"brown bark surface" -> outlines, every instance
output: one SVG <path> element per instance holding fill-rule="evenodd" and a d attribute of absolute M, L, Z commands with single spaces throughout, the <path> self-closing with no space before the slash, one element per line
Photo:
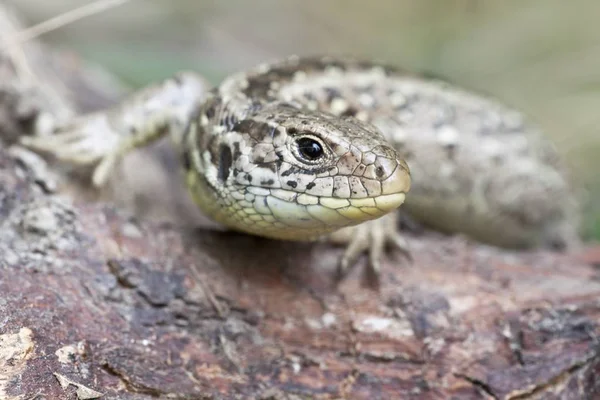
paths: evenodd
<path fill-rule="evenodd" d="M 99 203 L 70 192 L 68 196 L 53 192 L 52 176 L 39 161 L 15 148 L 9 149 L 6 135 L 0 150 L 0 399 L 90 399 L 213 398 L 492 399 L 600 399 L 600 249 L 569 255 L 538 251 L 513 253 L 431 233 L 409 238 L 415 260 L 410 266 L 401 258 L 390 257 L 384 264 L 379 292 L 366 287 L 360 267 L 338 286 L 334 284 L 335 264 L 342 250 L 325 244 L 284 243 L 238 234 L 197 229 L 191 230 L 133 218 L 130 212 L 109 203 Z M 10 108 L 1 103 L 0 126 L 10 126 L 12 133 L 36 113 L 15 119 Z"/>

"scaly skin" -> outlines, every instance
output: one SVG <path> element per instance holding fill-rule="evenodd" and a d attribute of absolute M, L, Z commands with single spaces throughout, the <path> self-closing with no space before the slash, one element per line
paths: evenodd
<path fill-rule="evenodd" d="M 93 179 L 96 185 L 105 184 L 115 162 L 128 151 L 169 133 L 181 154 L 188 186 L 199 207 L 209 216 L 232 229 L 277 239 L 311 240 L 335 231 L 332 240 L 350 242 L 340 264 L 343 270 L 363 251 L 370 251 L 370 265 L 378 271 L 383 247 L 387 241 L 404 250 L 408 249 L 396 230 L 394 210 L 400 206 L 413 181 L 404 209 L 413 218 L 441 231 L 463 234 L 496 245 L 516 247 L 544 246 L 565 247 L 577 242 L 577 202 L 554 149 L 519 114 L 492 101 L 454 88 L 443 82 L 409 74 L 386 66 L 349 59 L 291 57 L 280 62 L 262 65 L 247 72 L 233 75 L 207 94 L 203 91 L 200 77 L 188 72 L 138 93 L 114 110 L 82 117 L 47 138 L 27 137 L 23 143 L 34 149 L 51 152 L 58 158 L 82 164 L 98 164 Z M 306 153 L 302 149 L 314 150 L 314 145 L 322 150 Z"/>

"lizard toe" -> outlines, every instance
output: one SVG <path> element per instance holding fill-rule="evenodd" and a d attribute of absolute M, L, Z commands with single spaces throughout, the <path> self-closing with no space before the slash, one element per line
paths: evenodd
<path fill-rule="evenodd" d="M 396 223 L 396 213 L 391 213 L 381 218 L 364 223 L 353 227 L 345 228 L 330 235 L 329 240 L 334 243 L 341 244 L 345 244 L 346 248 L 339 261 L 336 277 L 338 281 L 342 280 L 348 273 L 351 267 L 355 265 L 361 255 L 366 254 L 368 257 L 368 271 L 372 280 L 378 285 L 381 273 L 381 264 L 386 255 L 386 250 L 395 250 L 401 252 L 408 261 L 412 263 L 412 258 L 408 243 L 400 233 Z"/>

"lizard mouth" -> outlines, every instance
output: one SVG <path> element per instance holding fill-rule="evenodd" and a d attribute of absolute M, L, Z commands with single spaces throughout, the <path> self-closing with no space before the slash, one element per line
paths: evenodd
<path fill-rule="evenodd" d="M 323 222 L 333 227 L 338 228 L 353 225 L 380 217 L 396 209 L 402 205 L 405 200 L 406 194 L 401 192 L 381 196 L 357 199 L 320 198 L 318 208 L 316 207 L 309 210 L 310 215 L 315 219 Z"/>
<path fill-rule="evenodd" d="M 306 192 L 280 188 L 270 188 L 250 186 L 238 186 L 230 194 L 230 202 L 221 215 L 221 221 L 232 228 L 265 237 L 290 240 L 311 240 L 346 227 L 352 226 L 381 217 L 393 211 L 402 205 L 410 188 L 410 174 L 406 165 L 402 162 L 395 160 L 395 163 L 389 163 L 388 174 L 384 168 L 378 182 L 379 188 L 369 196 L 361 196 L 364 192 L 354 196 L 336 197 L 320 193 L 310 194 Z"/>
<path fill-rule="evenodd" d="M 367 179 L 372 186 L 364 185 L 362 192 L 353 190 L 356 179 L 351 183 L 346 197 L 333 197 L 331 186 L 324 185 L 308 188 L 312 190 L 296 190 L 247 185 L 230 185 L 220 196 L 211 198 L 200 192 L 195 197 L 198 203 L 210 210 L 214 220 L 235 230 L 275 239 L 306 241 L 313 240 L 341 229 L 379 218 L 393 211 L 402 205 L 410 188 L 410 174 L 405 164 L 397 160 L 394 166 L 391 162 L 388 169 L 389 173 L 384 169 L 377 180 Z"/>
<path fill-rule="evenodd" d="M 290 240 L 311 240 L 345 227 L 356 225 L 371 220 L 378 218 L 396 209 L 402 205 L 407 195 L 403 192 L 395 193 L 368 198 L 354 199 L 345 199 L 302 195 L 295 192 L 280 189 L 271 195 L 259 200 L 265 207 L 246 211 L 252 213 L 243 216 L 237 225 L 237 229 L 270 238 Z"/>

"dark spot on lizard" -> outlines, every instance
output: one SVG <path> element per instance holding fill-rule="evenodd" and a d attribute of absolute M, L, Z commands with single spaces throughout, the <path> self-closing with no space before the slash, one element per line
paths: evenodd
<path fill-rule="evenodd" d="M 252 181 L 252 175 L 249 173 L 247 173 L 245 177 L 248 182 L 251 183 Z"/>
<path fill-rule="evenodd" d="M 281 175 L 282 177 L 286 177 L 290 175 L 294 172 L 294 169 L 293 168 L 289 168 L 288 170 L 282 172 Z"/>
<path fill-rule="evenodd" d="M 191 157 L 188 151 L 183 151 L 181 156 L 182 158 L 182 162 L 183 168 L 187 171 L 189 171 L 191 168 Z"/>
<path fill-rule="evenodd" d="M 274 139 L 280 135 L 281 133 L 282 132 L 278 129 L 272 129 L 271 134 L 271 138 Z"/>
<path fill-rule="evenodd" d="M 274 137 L 276 129 L 272 126 L 267 123 L 253 120 L 249 119 L 239 121 L 233 125 L 232 130 L 241 133 L 246 133 L 252 138 L 259 142 L 260 142 L 266 137 Z"/>
<path fill-rule="evenodd" d="M 248 119 L 244 119 L 244 120 L 239 121 L 233 126 L 233 130 L 237 132 L 244 133 L 249 133 L 249 132 L 252 128 L 254 121 Z"/>
<path fill-rule="evenodd" d="M 276 173 L 278 168 L 278 166 L 276 163 L 272 162 L 266 162 L 260 165 L 262 166 L 260 167 L 269 169 L 271 172 Z"/>
<path fill-rule="evenodd" d="M 297 182 L 295 181 L 289 180 L 291 181 L 287 181 L 287 185 L 293 188 L 296 188 L 297 186 Z"/>
<path fill-rule="evenodd" d="M 205 110 L 205 115 L 208 119 L 212 119 L 213 118 L 215 114 L 216 102 L 212 102 Z"/>
<path fill-rule="evenodd" d="M 230 148 L 225 145 L 221 145 L 219 152 L 218 174 L 218 178 L 220 182 L 225 182 L 229 176 L 232 164 L 232 153 Z"/>
<path fill-rule="evenodd" d="M 340 92 L 338 89 L 329 87 L 325 87 L 324 90 L 326 94 L 326 100 L 329 104 L 330 103 L 336 98 L 338 98 L 342 97 Z"/>
<path fill-rule="evenodd" d="M 288 134 L 293 135 L 297 133 L 298 132 L 296 128 L 292 127 L 291 127 L 287 129 Z"/>
<path fill-rule="evenodd" d="M 238 122 L 238 120 L 236 116 L 231 113 L 226 113 L 222 118 L 219 123 L 219 124 L 224 126 L 229 130 L 235 130 L 235 126 L 237 126 Z"/>
<path fill-rule="evenodd" d="M 234 142 L 233 145 L 233 158 L 237 159 L 241 156 L 240 143 L 238 142 Z"/>
<path fill-rule="evenodd" d="M 354 70 L 366 70 L 371 69 L 376 66 L 383 71 L 385 75 L 404 71 L 397 68 L 389 66 L 356 59 L 337 59 L 329 57 L 306 57 L 299 59 L 291 59 L 281 63 L 271 66 L 267 71 L 251 75 L 247 79 L 247 85 L 244 94 L 251 98 L 267 98 L 271 90 L 271 82 L 275 81 L 280 82 L 290 82 L 298 71 L 303 71 L 308 74 L 318 73 L 324 71 L 330 67 L 336 68 L 343 71 Z"/>
<path fill-rule="evenodd" d="M 307 184 L 306 189 L 309 190 L 316 186 L 317 185 L 313 182 L 311 182 Z"/>
<path fill-rule="evenodd" d="M 378 178 L 382 178 L 383 177 L 385 172 L 383 168 L 384 167 L 378 166 L 375 171 L 376 175 Z"/>
<path fill-rule="evenodd" d="M 351 106 L 339 115 L 342 117 L 355 117 L 358 112 L 359 111 L 355 108 Z"/>
<path fill-rule="evenodd" d="M 303 95 L 305 99 L 309 102 L 312 102 L 317 100 L 317 99 L 314 93 L 309 92 L 305 92 Z"/>
<path fill-rule="evenodd" d="M 274 184 L 274 180 L 272 179 L 267 179 L 269 180 L 264 180 L 260 182 L 262 184 L 260 185 L 271 186 Z"/>

